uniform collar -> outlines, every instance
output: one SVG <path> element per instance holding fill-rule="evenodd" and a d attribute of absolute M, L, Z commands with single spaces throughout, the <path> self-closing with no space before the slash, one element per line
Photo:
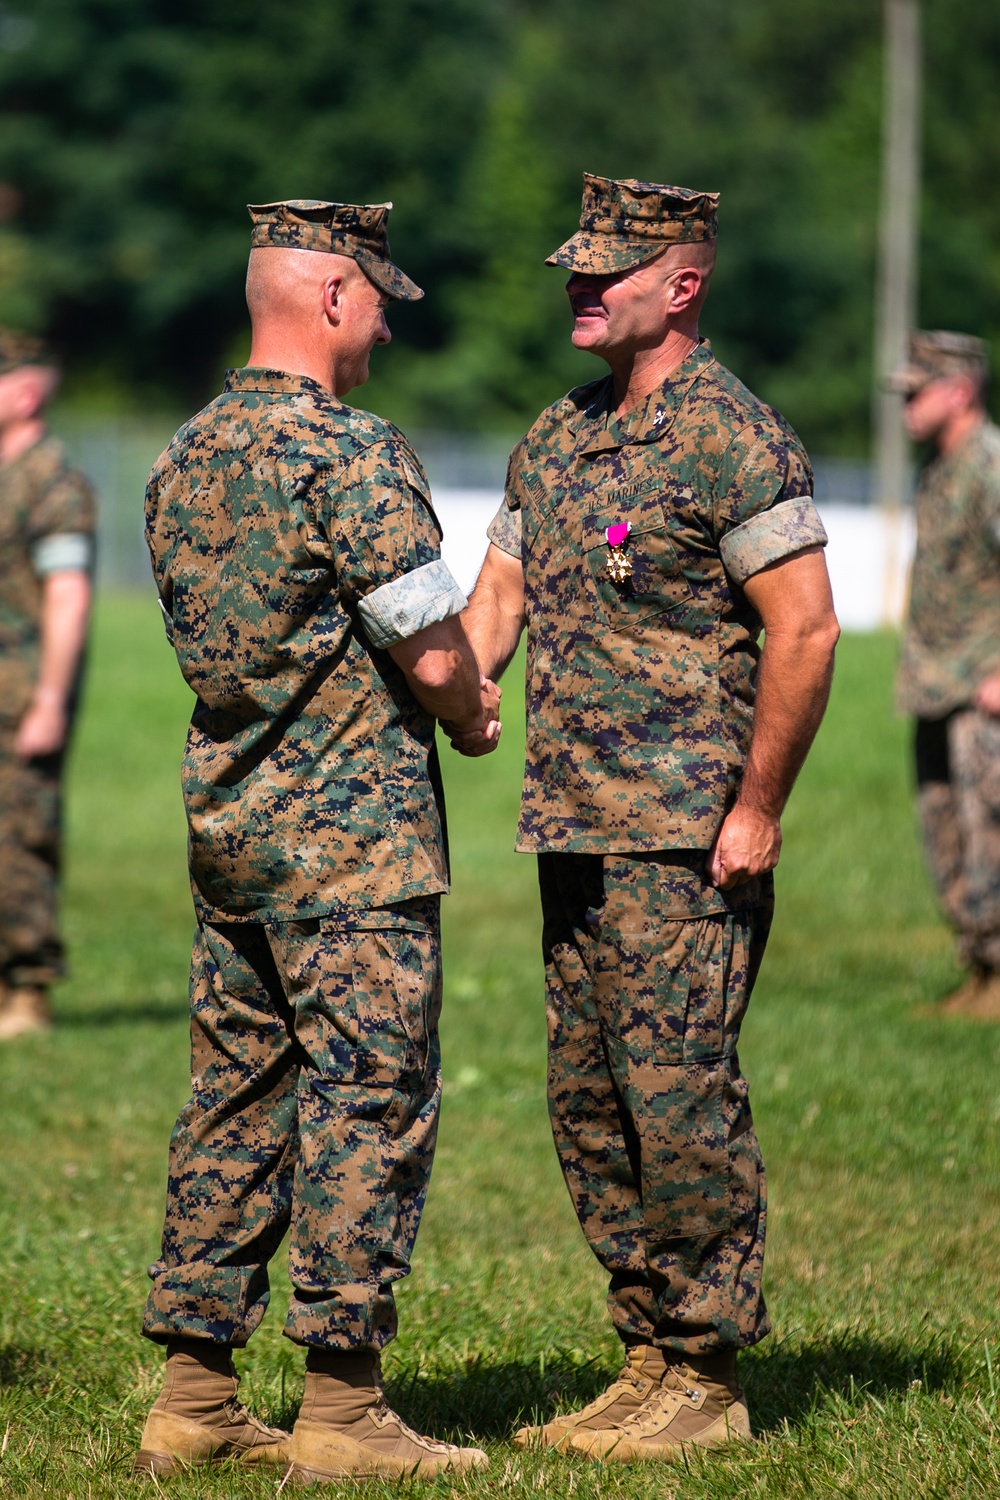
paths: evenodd
<path fill-rule="evenodd" d="M 230 369 L 226 372 L 224 390 L 228 393 L 257 392 L 315 396 L 333 405 L 339 404 L 332 393 L 315 380 L 308 376 L 262 367 L 249 366 L 244 368 Z"/>
<path fill-rule="evenodd" d="M 670 430 L 684 400 L 693 385 L 715 361 L 708 339 L 702 339 L 663 384 L 649 395 L 641 405 L 618 418 L 613 409 L 613 389 L 610 375 L 601 382 L 592 400 L 581 414 L 578 430 L 577 452 L 585 454 L 616 450 L 628 444 L 643 443 L 659 439 Z"/>

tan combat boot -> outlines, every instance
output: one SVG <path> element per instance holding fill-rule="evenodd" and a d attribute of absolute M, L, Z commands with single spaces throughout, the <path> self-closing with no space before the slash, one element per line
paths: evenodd
<path fill-rule="evenodd" d="M 616 1431 L 621 1424 L 640 1410 L 659 1387 L 667 1367 L 663 1352 L 658 1348 L 648 1345 L 637 1345 L 629 1349 L 624 1367 L 614 1382 L 594 1400 L 580 1410 L 556 1417 L 543 1426 L 524 1426 L 515 1433 L 514 1442 L 517 1447 L 546 1446 L 567 1449 L 577 1433 Z"/>
<path fill-rule="evenodd" d="M 0 1041 L 9 1040 L 27 1034 L 49 1031 L 52 1027 L 53 1020 L 46 989 L 36 986 L 5 986 L 0 998 Z"/>
<path fill-rule="evenodd" d="M 576 1434 L 571 1449 L 606 1462 L 673 1461 L 681 1459 L 686 1448 L 715 1448 L 751 1436 L 749 1416 L 742 1389 L 737 1382 L 735 1354 L 723 1354 L 670 1363 L 659 1387 L 640 1410 L 614 1430 Z"/>
<path fill-rule="evenodd" d="M 940 1003 L 938 1010 L 940 1014 L 960 1016 L 980 1021 L 993 1022 L 1000 1021 L 1000 972 L 978 965 L 960 987 Z"/>
<path fill-rule="evenodd" d="M 237 1399 L 238 1379 L 229 1348 L 193 1338 L 168 1341 L 166 1379 L 161 1393 L 148 1414 L 134 1466 L 135 1474 L 166 1476 L 180 1472 L 187 1466 L 215 1464 L 231 1458 L 244 1463 L 285 1463 L 289 1433 L 264 1426 Z"/>
<path fill-rule="evenodd" d="M 446 1470 L 457 1471 L 487 1467 L 488 1461 L 482 1450 L 433 1441 L 411 1430 L 388 1406 L 382 1388 L 379 1355 L 369 1352 L 356 1353 L 311 1349 L 307 1352 L 305 1394 L 289 1447 L 288 1483 L 300 1485 L 329 1482 L 346 1476 L 429 1477 Z"/>

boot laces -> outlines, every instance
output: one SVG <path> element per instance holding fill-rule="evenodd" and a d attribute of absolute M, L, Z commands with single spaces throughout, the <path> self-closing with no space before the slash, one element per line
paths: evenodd
<path fill-rule="evenodd" d="M 683 1398 L 693 1400 L 699 1393 L 699 1388 L 688 1379 L 684 1370 L 673 1365 L 666 1369 L 659 1388 L 644 1405 L 621 1425 L 631 1433 L 646 1434 L 658 1429 L 667 1415 L 673 1416 L 680 1407 Z"/>
<path fill-rule="evenodd" d="M 273 1440 L 272 1430 L 250 1412 L 247 1407 L 234 1397 L 227 1401 L 224 1405 L 223 1410 L 228 1421 L 235 1426 L 241 1426 L 248 1431 L 247 1440 L 249 1445 L 253 1444 L 255 1436 L 261 1436 L 268 1440 Z"/>
<path fill-rule="evenodd" d="M 397 1425 L 402 1436 L 408 1439 L 421 1449 L 439 1454 L 451 1453 L 460 1451 L 456 1445 L 435 1441 L 409 1427 L 398 1414 L 390 1407 L 383 1391 L 379 1389 L 378 1400 L 370 1409 L 370 1415 L 381 1425 L 391 1421 Z"/>
<path fill-rule="evenodd" d="M 631 1386 L 638 1391 L 643 1378 L 635 1372 L 631 1364 L 626 1363 L 617 1376 L 614 1382 L 573 1415 L 578 1421 L 594 1414 L 599 1414 L 609 1403 L 609 1398 L 613 1402 L 622 1386 Z"/>

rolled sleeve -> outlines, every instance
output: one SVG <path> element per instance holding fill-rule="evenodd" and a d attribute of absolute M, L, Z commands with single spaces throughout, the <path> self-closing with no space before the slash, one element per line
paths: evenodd
<path fill-rule="evenodd" d="M 36 574 L 41 578 L 56 572 L 72 570 L 89 571 L 92 559 L 92 540 L 89 534 L 81 532 L 64 532 L 45 536 L 36 541 L 31 548 L 32 563 Z"/>
<path fill-rule="evenodd" d="M 719 545 L 723 563 L 729 576 L 741 585 L 756 573 L 768 566 L 811 546 L 826 545 L 828 537 L 812 497 L 800 496 L 779 503 L 736 527 L 721 538 Z"/>
<path fill-rule="evenodd" d="M 426 628 L 458 613 L 466 607 L 467 599 L 443 559 L 437 559 L 375 589 L 359 601 L 358 609 L 368 641 L 377 648 L 385 649 L 411 637 Z"/>
<path fill-rule="evenodd" d="M 521 513 L 519 509 L 511 509 L 505 499 L 487 529 L 487 536 L 490 542 L 506 553 L 520 559 L 522 552 L 522 540 Z"/>

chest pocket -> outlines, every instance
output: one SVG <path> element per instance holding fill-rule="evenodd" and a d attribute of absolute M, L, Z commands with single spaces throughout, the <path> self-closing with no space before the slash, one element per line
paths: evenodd
<path fill-rule="evenodd" d="M 627 629 L 643 621 L 691 602 L 693 595 L 667 531 L 662 504 L 657 496 L 634 502 L 612 518 L 606 511 L 585 516 L 583 524 L 582 541 L 586 565 L 593 579 L 604 617 L 613 630 Z M 621 584 L 614 583 L 607 570 L 609 551 L 605 528 L 614 521 L 628 521 L 632 527 L 623 549 L 632 566 L 632 575 Z"/>

